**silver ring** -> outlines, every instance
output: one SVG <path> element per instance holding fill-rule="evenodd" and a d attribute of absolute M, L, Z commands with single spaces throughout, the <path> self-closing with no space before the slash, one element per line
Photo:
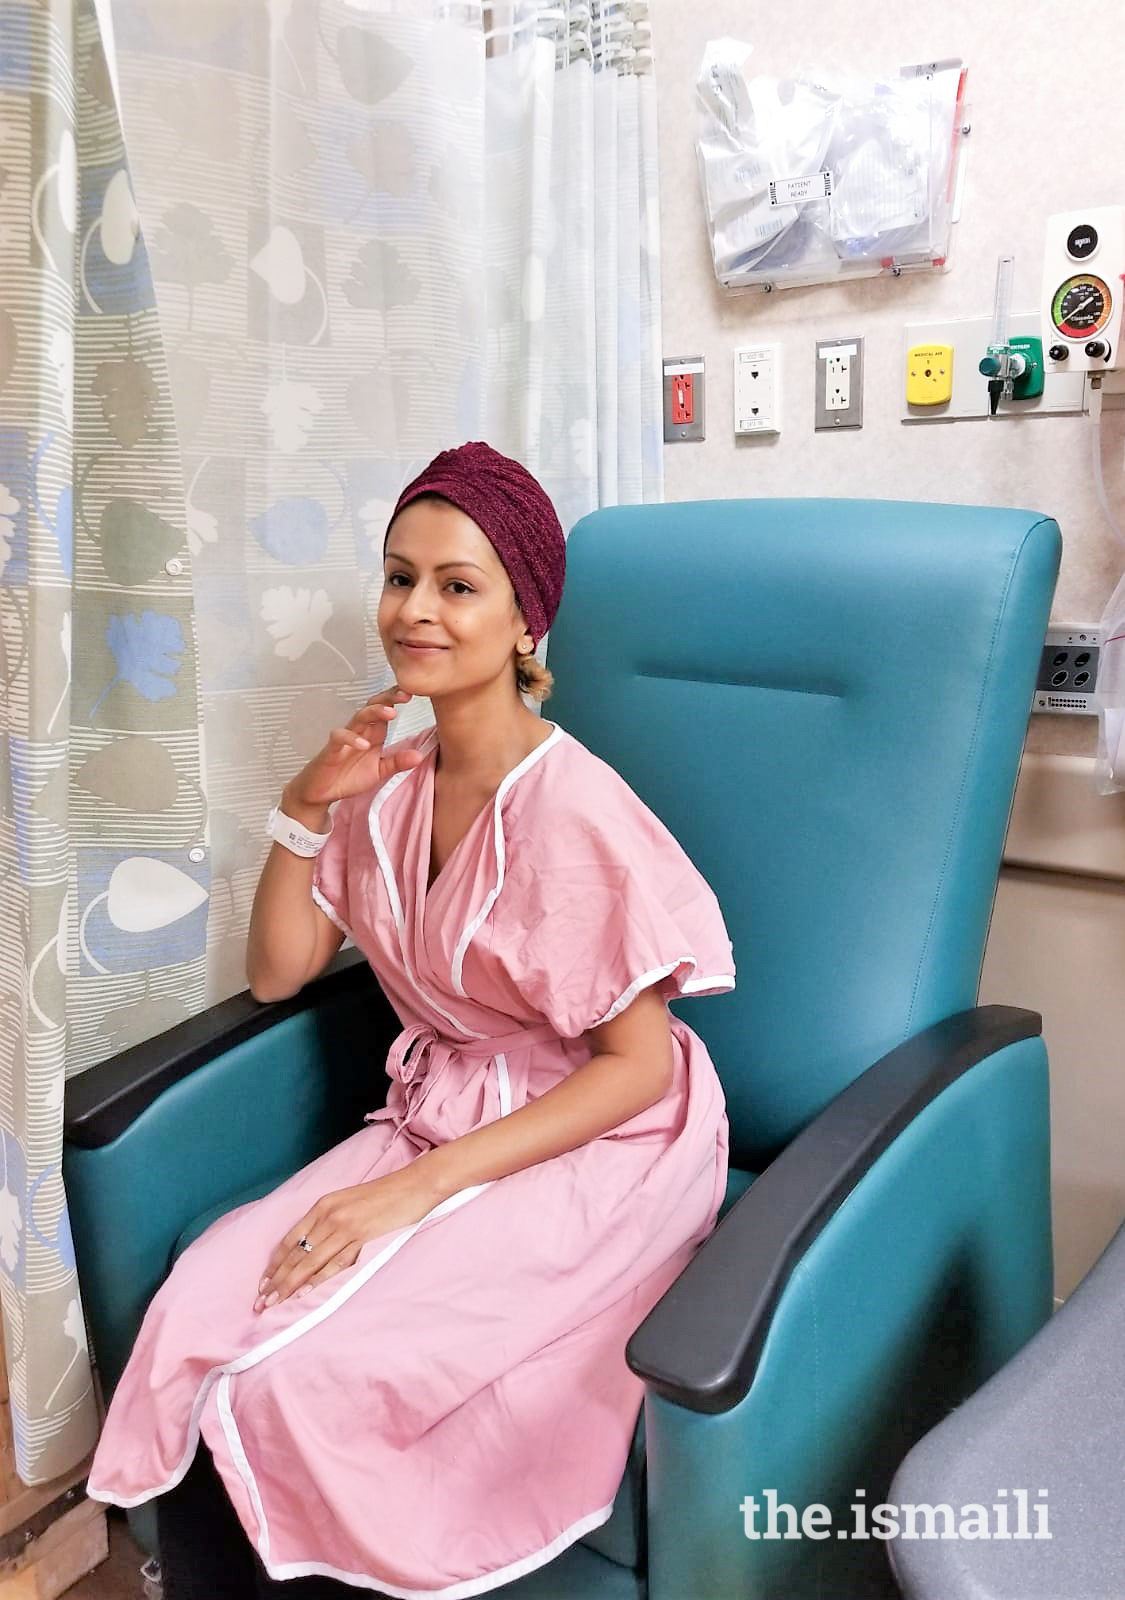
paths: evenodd
<path fill-rule="evenodd" d="M 298 1240 L 298 1245 L 300 1249 L 307 1253 L 311 1253 L 313 1248 L 309 1241 L 306 1237 L 303 1237 Z"/>

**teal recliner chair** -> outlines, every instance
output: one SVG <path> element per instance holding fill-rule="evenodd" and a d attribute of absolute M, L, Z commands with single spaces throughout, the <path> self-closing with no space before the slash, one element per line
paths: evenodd
<path fill-rule="evenodd" d="M 737 990 L 672 1006 L 707 1042 L 727 1090 L 732 1138 L 731 1186 L 722 1223 L 628 1344 L 628 1361 L 647 1383 L 643 1422 L 611 1521 L 544 1569 L 497 1592 L 528 1600 L 852 1600 L 895 1594 L 883 1544 L 837 1537 L 854 1525 L 856 1497 L 881 1502 L 908 1448 L 1029 1341 L 1051 1311 L 1047 1066 L 1037 1015 L 974 1004 L 999 862 L 1058 563 L 1060 536 L 1053 521 L 1022 511 L 884 502 L 795 500 L 676 504 L 599 511 L 572 531 L 566 596 L 548 648 L 557 687 L 545 711 L 620 772 L 681 841 L 719 896 L 735 949 Z M 113 1389 L 147 1302 L 179 1248 L 222 1210 L 268 1188 L 357 1124 L 377 1100 L 382 1064 L 398 1023 L 366 969 L 344 966 L 286 1003 L 259 1007 L 244 994 L 73 1080 L 68 1088 L 66 1176 L 84 1297 L 105 1389 Z M 769 1492 L 781 1506 L 829 1508 L 805 1538 L 762 1538 Z"/>

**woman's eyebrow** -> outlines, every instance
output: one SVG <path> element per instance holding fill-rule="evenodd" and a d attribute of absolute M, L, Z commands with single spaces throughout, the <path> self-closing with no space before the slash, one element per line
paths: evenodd
<path fill-rule="evenodd" d="M 485 570 L 475 563 L 467 560 L 458 560 L 439 564 L 434 570 L 440 571 L 452 567 L 472 567 L 486 575 Z M 410 566 L 414 565 L 409 559 L 397 552 L 388 550 L 385 554 L 385 560 L 393 559 Z"/>

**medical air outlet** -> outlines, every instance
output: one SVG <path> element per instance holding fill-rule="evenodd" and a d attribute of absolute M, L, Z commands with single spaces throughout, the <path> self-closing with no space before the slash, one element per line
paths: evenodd
<path fill-rule="evenodd" d="M 1125 365 L 1125 206 L 1110 206 L 1059 214 L 1047 219 L 1043 284 L 1043 324 L 1047 372 L 1102 372 Z"/>

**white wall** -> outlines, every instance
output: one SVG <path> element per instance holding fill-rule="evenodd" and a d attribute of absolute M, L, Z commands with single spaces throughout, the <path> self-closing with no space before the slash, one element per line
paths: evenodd
<path fill-rule="evenodd" d="M 704 354 L 707 362 L 707 439 L 665 447 L 668 499 L 753 495 L 839 495 L 1005 504 L 1049 512 L 1061 523 L 1066 546 L 1054 614 L 1058 621 L 1097 621 L 1124 559 L 1098 511 L 1089 465 L 1088 424 L 1075 417 L 903 426 L 902 328 L 909 322 L 988 315 L 992 309 L 997 256 L 1016 253 L 1014 310 L 1038 309 L 1045 218 L 1070 206 L 1125 203 L 1125 25 L 1117 7 L 1109 8 L 1095 49 L 1069 0 L 912 0 L 896 7 L 883 0 L 790 0 L 782 7 L 751 6 L 744 0 L 654 0 L 652 7 L 658 81 L 662 220 L 664 348 L 668 355 Z M 806 67 L 875 73 L 917 61 L 959 56 L 967 63 L 971 126 L 961 220 L 954 229 L 951 271 L 779 292 L 729 295 L 715 282 L 706 234 L 695 154 L 695 80 L 706 40 L 726 34 L 754 45 L 751 69 L 780 76 Z M 777 440 L 733 438 L 732 349 L 753 339 L 783 343 L 783 432 Z M 839 434 L 813 433 L 814 340 L 855 334 L 865 337 L 864 427 Z M 1077 751 L 1093 749 L 1089 719 L 1036 718 L 1031 748 Z M 1105 470 L 1120 517 L 1125 518 L 1125 413 L 1115 412 L 1103 421 Z"/>
<path fill-rule="evenodd" d="M 1016 253 L 1014 310 L 1038 309 L 1045 218 L 1074 206 L 1125 203 L 1125 15 L 1109 6 L 1096 46 L 1070 0 L 912 0 L 896 7 L 885 0 L 790 0 L 780 8 L 740 0 L 652 0 L 659 101 L 665 354 L 706 356 L 707 439 L 665 446 L 668 499 L 785 495 L 867 496 L 1023 506 L 1055 516 L 1066 544 L 1053 616 L 1059 622 L 1097 621 L 1124 561 L 1098 510 L 1089 463 L 1089 424 L 1075 417 L 904 426 L 901 420 L 903 327 L 907 323 L 990 314 L 998 255 Z M 959 56 L 967 63 L 971 126 L 961 219 L 954 231 L 951 271 L 772 293 L 729 295 L 713 279 L 695 159 L 695 81 L 706 41 L 726 34 L 753 44 L 752 70 L 783 76 L 806 67 L 878 74 L 911 62 Z M 1047 760 L 1027 765 L 1011 851 L 1016 861 L 1002 877 L 981 995 L 1043 1011 L 1051 1059 L 1057 1283 L 1062 1294 L 1072 1288 L 1125 1214 L 1125 886 L 1121 865 L 1125 806 L 1118 806 L 1107 828 L 1085 763 L 1053 759 L 1094 750 L 1092 719 L 1035 717 L 1027 746 Z M 778 439 L 734 440 L 731 351 L 758 339 L 783 345 L 783 431 Z M 813 433 L 815 339 L 858 335 L 865 338 L 864 426 L 859 432 Z M 1125 413 L 1114 412 L 1103 423 L 1107 483 L 1120 519 L 1125 520 Z M 1095 808 L 1079 831 L 1070 827 L 1077 785 Z"/>
<path fill-rule="evenodd" d="M 981 1002 L 1025 1005 L 1044 1014 L 1044 1034 L 1051 1066 L 1052 1106 L 1052 1172 L 1056 1293 L 1063 1298 L 1078 1284 L 1125 1217 L 1125 1071 L 1122 1067 L 1122 973 L 1125 968 L 1125 885 L 1104 880 L 1009 869 L 1002 873 L 981 989 Z"/>
<path fill-rule="evenodd" d="M 981 985 L 981 1001 L 1023 1005 L 1041 1012 L 1051 1068 L 1053 1201 L 1057 1292 L 1064 1297 L 1079 1281 L 1125 1217 L 1125 983 L 1125 793 L 1107 797 L 1096 794 L 1086 758 L 1027 755 L 1012 818 Z"/>

